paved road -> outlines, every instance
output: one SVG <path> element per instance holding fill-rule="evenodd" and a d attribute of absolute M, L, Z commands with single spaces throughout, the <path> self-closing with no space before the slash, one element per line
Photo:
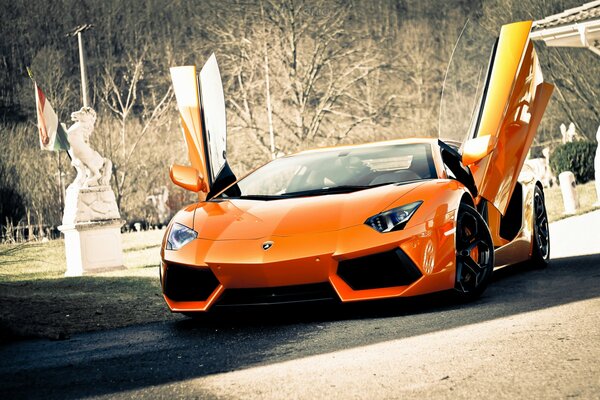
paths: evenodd
<path fill-rule="evenodd" d="M 600 398 L 600 216 L 598 212 L 552 224 L 554 262 L 545 270 L 530 270 L 522 266 L 497 271 L 494 282 L 481 299 L 468 305 L 454 304 L 447 297 L 436 295 L 409 301 L 373 303 L 349 307 L 287 308 L 250 311 L 199 322 L 183 319 L 170 323 L 145 325 L 110 331 L 76 335 L 71 340 L 54 342 L 39 340 L 16 343 L 0 348 L 0 398 L 68 398 L 90 397 L 123 398 L 391 398 Z"/>

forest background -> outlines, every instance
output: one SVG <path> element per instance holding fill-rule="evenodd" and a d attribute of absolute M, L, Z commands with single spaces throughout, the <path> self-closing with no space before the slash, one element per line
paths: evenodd
<path fill-rule="evenodd" d="M 493 39 L 502 24 L 527 19 L 538 19 L 582 4 L 572 0 L 463 0 L 449 1 L 417 0 L 306 0 L 258 1 L 240 0 L 168 1 L 76 0 L 48 1 L 2 0 L 0 7 L 0 220 L 2 232 L 18 224 L 54 227 L 60 224 L 65 188 L 75 176 L 66 153 L 42 152 L 38 145 L 33 84 L 25 71 L 29 65 L 62 122 L 70 124 L 69 114 L 82 106 L 77 39 L 65 35 L 79 24 L 90 23 L 95 28 L 84 33 L 91 103 L 99 115 L 92 141 L 94 148 L 114 162 L 112 183 L 123 218 L 129 221 L 148 221 L 156 218 L 148 197 L 168 190 L 172 212 L 191 197 L 170 183 L 167 169 L 172 162 L 187 163 L 168 67 L 193 64 L 200 68 L 211 53 L 216 54 L 223 77 L 228 123 L 228 159 L 238 177 L 271 159 L 265 80 L 269 78 L 276 154 L 288 154 L 305 148 L 416 136 L 438 137 L 441 125 L 442 137 L 464 138 L 465 120 L 453 108 L 469 108 L 469 94 L 479 85 L 481 70 L 472 70 L 473 64 L 485 67 Z M 574 122 L 579 134 L 593 141 L 600 117 L 600 64 L 596 55 L 584 49 L 549 48 L 536 43 L 545 77 L 557 87 L 534 143 L 534 153 L 560 142 L 560 124 Z M 440 94 L 454 44 L 464 28 L 465 34 L 449 72 L 446 93 L 451 99 L 440 117 Z"/>

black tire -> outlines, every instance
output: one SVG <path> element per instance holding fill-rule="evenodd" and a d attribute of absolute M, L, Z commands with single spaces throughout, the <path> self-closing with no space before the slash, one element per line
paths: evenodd
<path fill-rule="evenodd" d="M 461 301 L 472 301 L 481 296 L 491 280 L 494 266 L 494 248 L 488 225 L 476 209 L 464 203 L 459 206 L 456 229 L 456 267 L 455 294 Z"/>
<path fill-rule="evenodd" d="M 536 185 L 534 190 L 533 207 L 533 233 L 532 246 L 531 265 L 536 268 L 545 268 L 549 264 L 550 256 L 550 239 L 547 212 L 545 204 L 545 198 L 542 189 Z"/>

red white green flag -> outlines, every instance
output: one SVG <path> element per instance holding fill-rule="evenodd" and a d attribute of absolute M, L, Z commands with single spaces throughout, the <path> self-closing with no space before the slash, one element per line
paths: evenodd
<path fill-rule="evenodd" d="M 63 125 L 59 123 L 58 118 L 51 105 L 42 91 L 34 80 L 35 89 L 39 139 L 40 139 L 40 146 L 42 150 L 56 151 L 63 150 L 67 150 L 70 148 L 65 129 Z"/>

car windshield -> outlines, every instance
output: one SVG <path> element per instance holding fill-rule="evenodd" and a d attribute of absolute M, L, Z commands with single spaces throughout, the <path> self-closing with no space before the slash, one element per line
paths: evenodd
<path fill-rule="evenodd" d="M 412 144 L 381 144 L 355 148 L 343 148 L 304 153 L 277 159 L 265 165 L 251 173 L 237 183 L 241 193 L 240 198 L 260 198 L 264 199 L 350 192 L 387 184 L 408 182 L 417 180 L 437 178 L 436 172 L 431 153 L 431 145 L 427 143 L 416 143 Z M 221 193 L 220 198 L 229 197 Z"/>

